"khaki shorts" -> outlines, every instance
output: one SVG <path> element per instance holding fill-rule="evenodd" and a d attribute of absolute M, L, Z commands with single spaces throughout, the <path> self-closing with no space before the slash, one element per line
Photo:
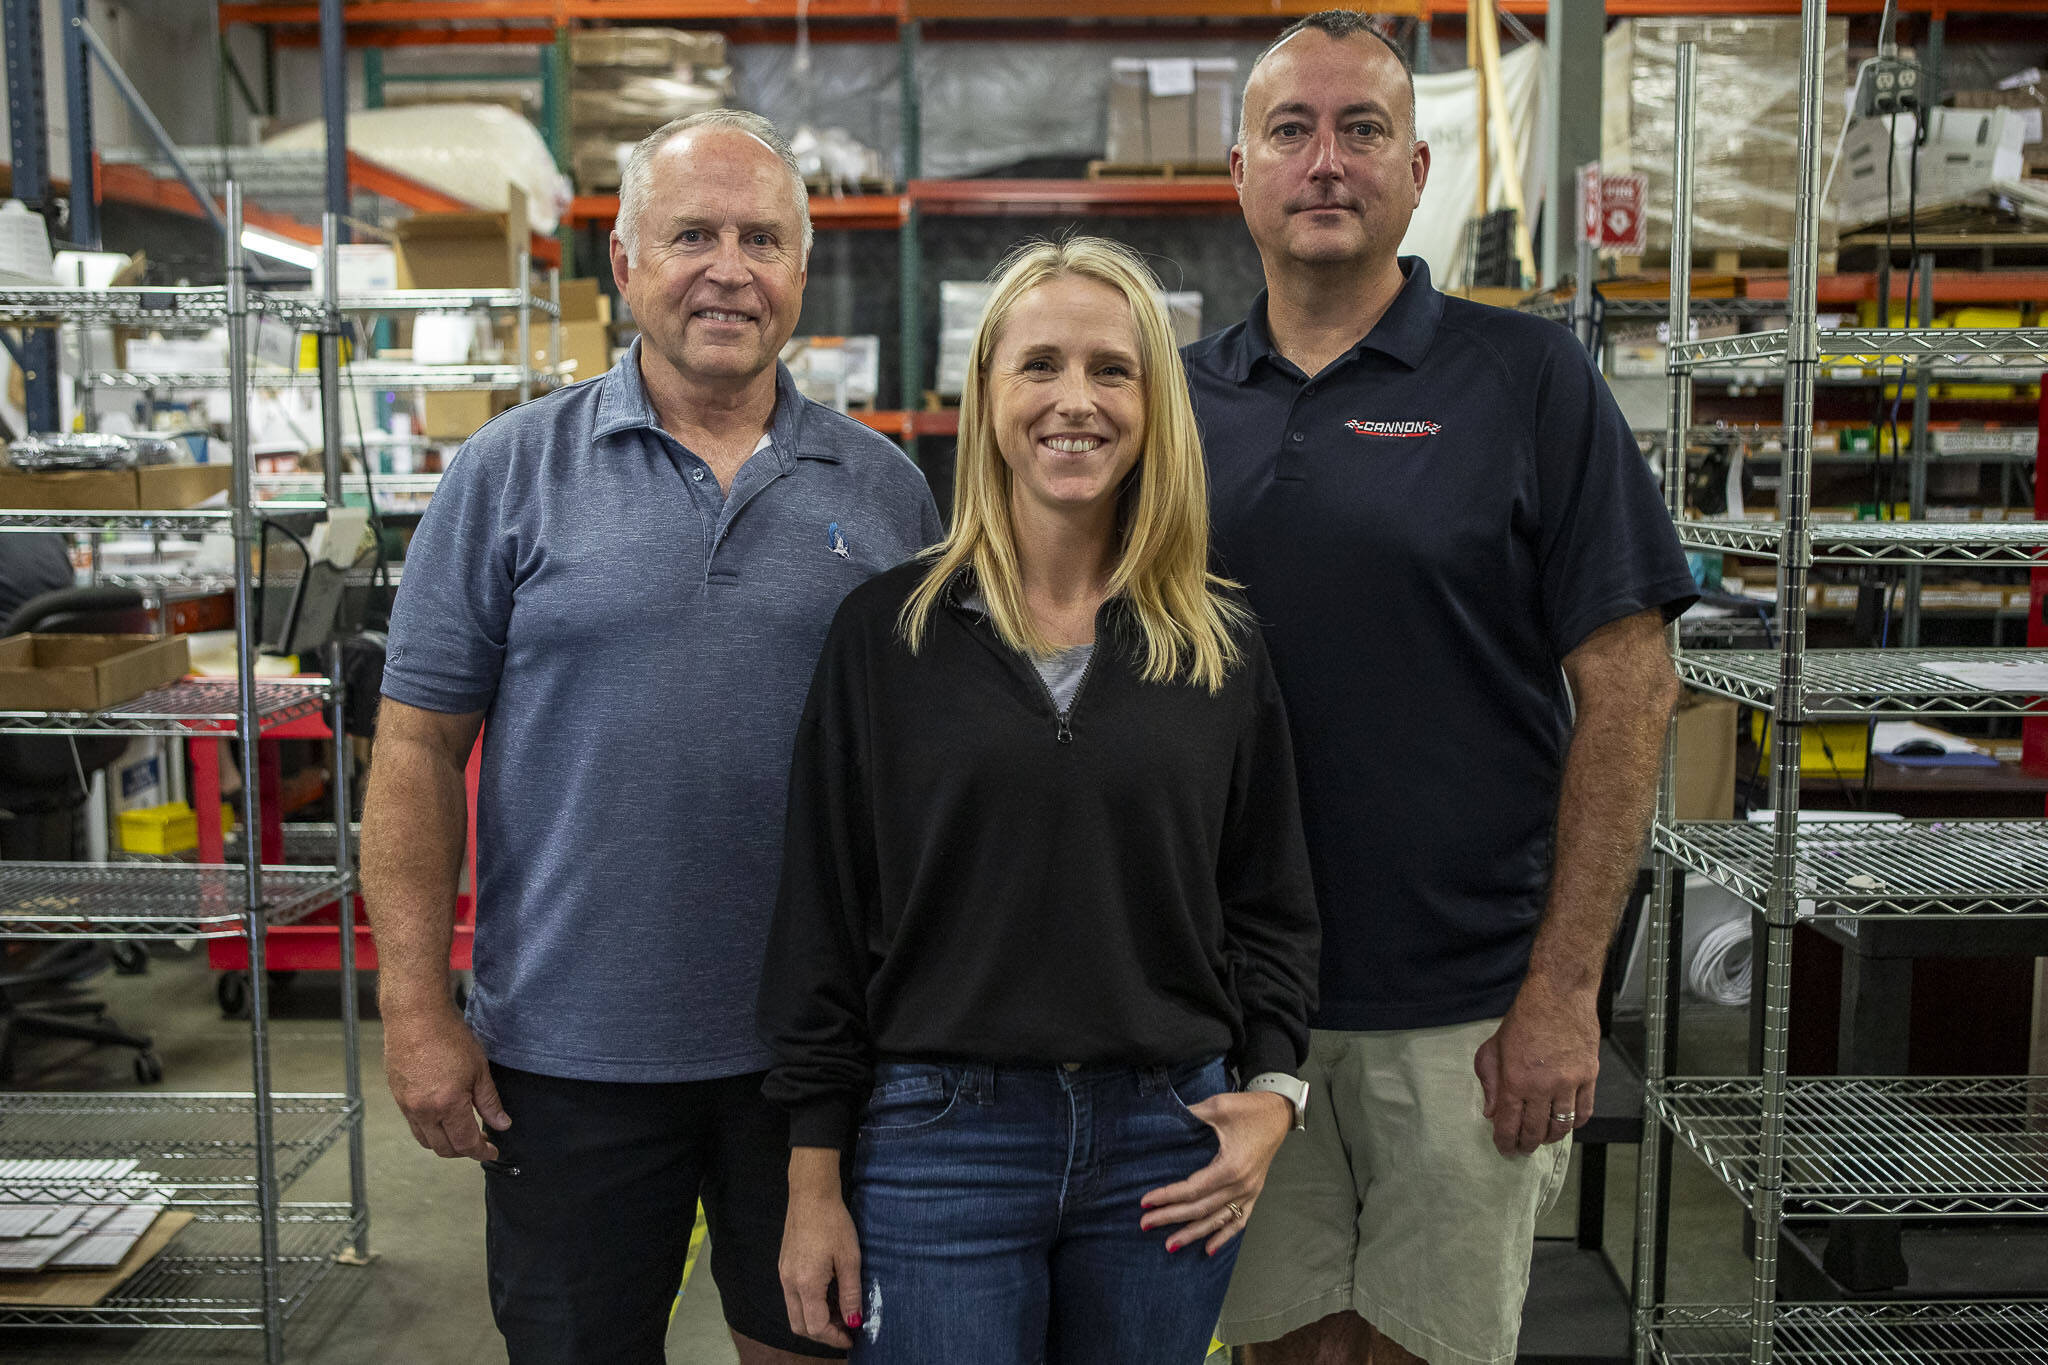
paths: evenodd
<path fill-rule="evenodd" d="M 1314 1031 L 1303 1076 L 1311 1086 L 1306 1131 L 1288 1135 L 1247 1226 L 1218 1334 L 1231 1345 L 1272 1340 L 1338 1311 L 1352 1310 L 1429 1365 L 1501 1365 L 1514 1359 L 1538 1216 L 1559 1197 L 1568 1167 L 1569 1140 L 1548 1144 L 1529 1157 L 1502 1157 L 1494 1146 L 1472 1057 L 1500 1021 L 1488 1020 L 1440 1028 L 1378 1032 Z"/>

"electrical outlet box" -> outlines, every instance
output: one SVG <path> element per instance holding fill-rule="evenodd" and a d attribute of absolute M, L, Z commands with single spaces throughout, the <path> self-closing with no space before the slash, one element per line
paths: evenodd
<path fill-rule="evenodd" d="M 1916 112 L 1921 106 L 1921 70 L 1914 61 L 1897 57 L 1880 57 L 1870 64 L 1867 76 L 1858 86 L 1857 112 L 1859 116 L 1870 117 Z"/>

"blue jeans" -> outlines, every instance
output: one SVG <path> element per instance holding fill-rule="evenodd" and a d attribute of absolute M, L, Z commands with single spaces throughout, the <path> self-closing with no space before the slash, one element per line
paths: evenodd
<path fill-rule="evenodd" d="M 864 1314 L 850 1360 L 869 1365 L 1201 1365 L 1236 1258 L 1236 1240 L 1211 1258 L 1199 1240 L 1170 1255 L 1164 1248 L 1172 1228 L 1141 1229 L 1145 1193 L 1185 1178 L 1211 1161 L 1219 1150 L 1215 1133 L 1187 1108 L 1229 1087 L 1221 1059 L 1172 1067 L 994 1067 L 881 1063 L 855 1147 L 849 1206 L 861 1241 Z"/>

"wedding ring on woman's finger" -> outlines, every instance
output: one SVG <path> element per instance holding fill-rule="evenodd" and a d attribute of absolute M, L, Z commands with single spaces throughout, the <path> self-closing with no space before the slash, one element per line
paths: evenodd
<path fill-rule="evenodd" d="M 1244 1211 L 1238 1203 L 1232 1201 L 1225 1204 L 1232 1221 L 1242 1222 L 1245 1217 Z"/>

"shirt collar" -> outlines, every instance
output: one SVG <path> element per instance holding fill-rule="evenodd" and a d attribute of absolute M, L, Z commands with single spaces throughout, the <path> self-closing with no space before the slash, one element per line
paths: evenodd
<path fill-rule="evenodd" d="M 652 405 L 640 366 L 641 338 L 635 338 L 622 360 L 597 381 L 602 387 L 598 397 L 593 439 L 602 440 L 628 430 L 664 431 Z M 767 434 L 773 455 L 782 472 L 788 472 L 798 454 L 837 461 L 837 453 L 817 442 L 804 446 L 805 428 L 818 425 L 804 422 L 806 403 L 786 365 L 776 362 L 776 403 Z"/>
<path fill-rule="evenodd" d="M 1419 367 L 1432 342 L 1443 310 L 1443 297 L 1432 285 L 1426 260 L 1412 256 L 1398 259 L 1406 282 L 1374 328 L 1341 359 L 1349 359 L 1366 349 L 1377 351 L 1413 369 Z M 1248 378 L 1254 365 L 1261 359 L 1281 360 L 1270 334 L 1267 318 L 1268 292 L 1260 291 L 1241 330 L 1228 366 L 1230 377 L 1239 383 Z"/>

